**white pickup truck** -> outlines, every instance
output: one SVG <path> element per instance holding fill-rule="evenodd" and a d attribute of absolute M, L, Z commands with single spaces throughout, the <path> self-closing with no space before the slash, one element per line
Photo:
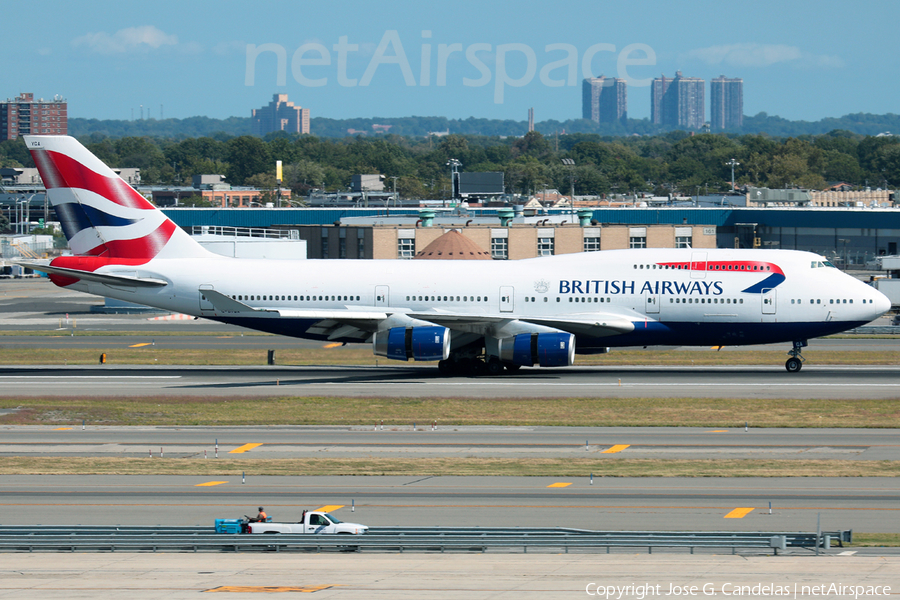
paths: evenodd
<path fill-rule="evenodd" d="M 329 513 L 317 511 L 304 511 L 300 522 L 293 523 L 275 522 L 246 522 L 246 533 L 257 534 L 272 534 L 276 533 L 295 534 L 339 534 L 362 535 L 368 531 L 369 527 L 356 523 L 344 523 Z"/>

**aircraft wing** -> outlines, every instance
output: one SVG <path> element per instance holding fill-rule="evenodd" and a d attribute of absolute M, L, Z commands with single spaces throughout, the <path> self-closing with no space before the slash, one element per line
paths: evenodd
<path fill-rule="evenodd" d="M 615 315 L 585 315 L 581 317 L 574 315 L 569 317 L 562 317 L 537 318 L 523 317 L 518 320 L 530 323 L 556 328 L 573 334 L 594 337 L 608 337 L 628 333 L 634 330 L 635 326 L 631 320 Z"/>
<path fill-rule="evenodd" d="M 105 274 L 34 263 L 16 262 L 19 265 L 33 270 L 51 274 L 55 274 L 81 280 L 115 286 L 148 287 L 162 287 L 168 285 L 167 281 L 159 279 L 134 277 L 122 275 Z"/>
<path fill-rule="evenodd" d="M 589 313 L 560 317 L 536 317 L 507 315 L 503 314 L 485 315 L 439 312 L 404 313 L 407 317 L 436 324 L 457 331 L 483 334 L 487 331 L 515 321 L 543 326 L 578 335 L 592 337 L 608 337 L 630 332 L 635 328 L 632 321 L 620 315 L 605 313 Z M 382 322 L 394 314 L 382 311 L 345 309 L 341 310 L 254 308 L 214 290 L 200 290 L 217 311 L 234 316 L 248 316 L 260 318 L 281 318 L 317 320 L 307 332 L 328 337 L 328 339 L 347 339 L 364 340 L 372 333 L 380 329 Z"/>
<path fill-rule="evenodd" d="M 560 317 L 535 317 L 529 316 L 495 315 L 482 316 L 467 314 L 424 313 L 409 313 L 410 317 L 427 321 L 453 329 L 475 332 L 501 324 L 516 321 L 540 325 L 579 335 L 594 337 L 607 337 L 631 332 L 635 328 L 632 321 L 619 315 L 598 313 Z"/>
<path fill-rule="evenodd" d="M 340 339 L 350 339 L 363 342 L 374 332 L 378 330 L 379 324 L 389 316 L 387 312 L 365 310 L 289 309 L 263 308 L 255 308 L 214 290 L 202 289 L 200 290 L 218 312 L 234 316 L 247 316 L 261 318 L 278 318 L 314 320 L 318 321 L 308 329 L 307 333 L 324 336 L 331 340 Z"/>

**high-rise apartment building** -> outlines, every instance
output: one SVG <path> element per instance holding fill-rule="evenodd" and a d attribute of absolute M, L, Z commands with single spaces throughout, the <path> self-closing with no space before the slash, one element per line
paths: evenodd
<path fill-rule="evenodd" d="M 35 101 L 32 93 L 22 93 L 16 98 L 0 102 L 0 140 L 15 139 L 21 135 L 44 134 L 67 135 L 67 102 L 57 95 L 53 100 L 40 99 Z"/>
<path fill-rule="evenodd" d="M 742 127 L 743 111 L 743 80 L 739 78 L 727 78 L 723 75 L 711 80 L 710 93 L 711 107 L 710 120 L 711 130 L 734 130 Z"/>
<path fill-rule="evenodd" d="M 604 123 L 620 121 L 624 122 L 627 118 L 627 85 L 626 80 L 618 78 L 606 78 L 602 75 L 597 78 L 587 78 L 583 80 L 583 118 L 592 120 L 598 123 Z"/>
<path fill-rule="evenodd" d="M 305 134 L 310 133 L 310 110 L 301 108 L 288 101 L 288 94 L 273 94 L 273 100 L 266 106 L 252 111 L 251 133 L 255 135 L 264 136 L 271 132 L 280 131 Z"/>
<path fill-rule="evenodd" d="M 651 86 L 651 119 L 653 123 L 674 127 L 682 127 L 690 129 L 699 129 L 703 126 L 705 119 L 705 82 L 702 78 L 684 77 L 681 71 L 677 71 L 674 79 L 668 79 L 664 76 L 654 79 Z"/>

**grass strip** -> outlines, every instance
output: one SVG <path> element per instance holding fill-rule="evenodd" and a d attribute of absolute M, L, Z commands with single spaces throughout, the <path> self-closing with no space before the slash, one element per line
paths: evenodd
<path fill-rule="evenodd" d="M 625 459 L 600 456 L 585 458 L 540 458 L 518 459 L 464 457 L 428 458 L 321 458 L 237 460 L 233 459 L 205 459 L 199 454 L 189 458 L 107 457 L 0 457 L 0 472 L 9 475 L 58 475 L 81 474 L 110 475 L 168 475 L 238 477 L 243 473 L 260 476 L 324 476 L 328 475 L 361 476 L 498 476 L 587 478 L 592 472 L 595 478 L 615 477 L 900 477 L 900 461 L 708 459 L 686 460 L 652 459 Z"/>
<path fill-rule="evenodd" d="M 0 365 L 97 365 L 100 353 L 106 353 L 108 365 L 163 365 L 232 366 L 265 365 L 267 358 L 266 350 L 222 347 L 213 349 L 165 348 L 165 341 L 155 334 L 123 340 L 112 345 L 99 345 L 95 348 L 0 348 Z M 786 351 L 770 350 L 746 350 L 739 353 L 695 350 L 616 350 L 608 354 L 600 355 L 576 356 L 575 366 L 716 366 L 763 365 L 780 369 L 786 359 Z M 405 363 L 374 356 L 369 346 L 348 346 L 331 348 L 277 349 L 276 362 L 283 366 L 336 365 L 401 366 Z M 895 365 L 900 363 L 900 350 L 878 351 L 825 351 L 816 353 L 811 362 L 817 365 Z M 138 340 L 146 341 L 152 338 L 156 340 L 155 345 L 138 348 L 128 348 Z M 436 365 L 436 363 L 415 363 L 419 365 Z"/>
<path fill-rule="evenodd" d="M 853 542 L 848 546 L 853 547 L 895 547 L 900 546 L 900 533 L 861 533 L 853 532 Z"/>
<path fill-rule="evenodd" d="M 626 426 L 742 428 L 747 421 L 754 428 L 900 428 L 900 403 L 893 399 L 814 399 L 640 398 L 453 398 L 311 397 L 245 398 L 237 397 L 133 397 L 24 397 L 0 398 L 0 409 L 19 409 L 0 417 L 0 425 L 81 425 L 154 426 L 330 425 L 367 426 L 384 421 L 386 427 L 411 427 L 412 423 L 428 424 L 436 420 L 442 428 L 471 425 L 514 426 L 580 426 L 603 427 Z"/>

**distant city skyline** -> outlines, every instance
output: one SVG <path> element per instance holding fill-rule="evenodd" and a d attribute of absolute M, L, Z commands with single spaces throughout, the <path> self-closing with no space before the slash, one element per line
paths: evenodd
<path fill-rule="evenodd" d="M 217 118 L 246 115 L 280 93 L 322 118 L 429 116 L 523 120 L 532 106 L 537 121 L 573 119 L 582 114 L 582 81 L 599 73 L 628 82 L 628 118 L 650 119 L 651 79 L 678 71 L 709 82 L 724 73 L 748 82 L 742 98 L 745 116 L 764 112 L 792 120 L 816 120 L 853 113 L 896 114 L 900 88 L 893 54 L 876 41 L 892 39 L 900 6 L 889 0 L 873 0 L 848 11 L 844 2 L 790 3 L 762 0 L 753 4 L 699 0 L 687 6 L 659 0 L 594 2 L 563 0 L 552 5 L 527 0 L 514 6 L 460 0 L 452 5 L 428 5 L 398 0 L 387 6 L 348 0 L 320 3 L 278 0 L 253 9 L 236 0 L 157 1 L 150 12 L 142 2 L 95 0 L 92 10 L 60 0 L 44 0 L 41 10 L 54 17 L 33 26 L 32 6 L 20 3 L 4 7 L 3 81 L 0 98 L 13 98 L 26 91 L 48 99 L 60 94 L 69 100 L 69 118 L 117 119 L 206 116 Z"/>

